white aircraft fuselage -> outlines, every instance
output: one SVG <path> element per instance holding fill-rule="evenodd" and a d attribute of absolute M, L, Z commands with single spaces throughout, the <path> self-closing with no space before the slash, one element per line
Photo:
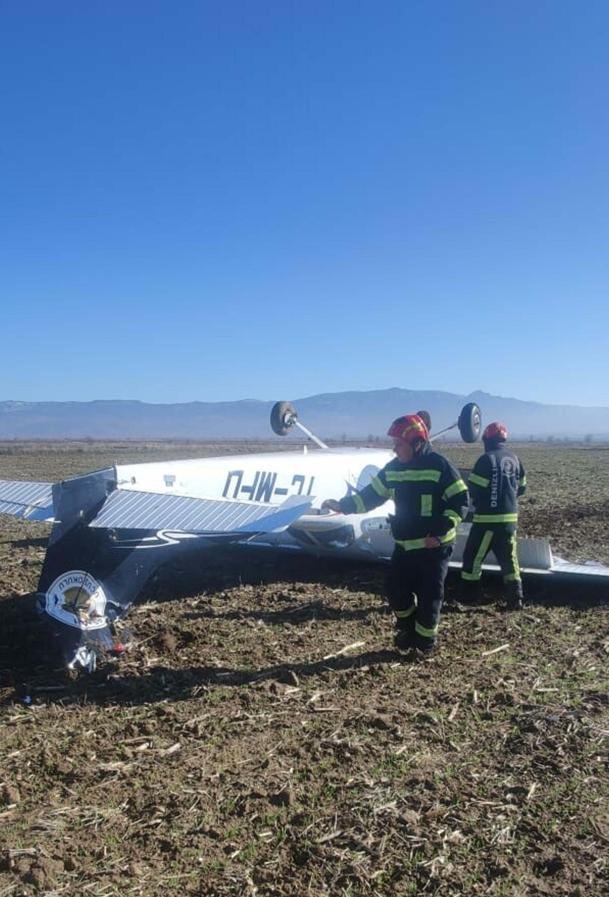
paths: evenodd
<path fill-rule="evenodd" d="M 366 513 L 346 515 L 323 509 L 322 502 L 362 490 L 395 455 L 388 449 L 358 448 L 328 448 L 296 420 L 295 410 L 287 403 L 276 403 L 271 416 L 272 427 L 280 436 L 296 425 L 320 447 L 284 451 L 120 465 L 54 484 L 0 481 L 0 512 L 25 519 L 45 520 L 53 524 L 38 587 L 40 607 L 49 624 L 50 636 L 60 647 L 67 664 L 92 669 L 99 651 L 112 650 L 115 622 L 124 615 L 155 569 L 182 551 L 211 552 L 218 543 L 245 543 L 262 548 L 299 550 L 318 556 L 340 556 L 356 560 L 387 561 L 394 548 L 388 517 L 395 512 L 392 500 Z M 554 561 L 546 539 L 518 539 L 518 558 L 525 574 L 551 575 L 576 581 L 609 583 L 609 568 Z M 470 403 L 463 408 L 457 425 L 465 442 L 476 441 L 480 427 L 480 409 Z M 459 568 L 469 524 L 460 525 L 450 565 Z M 489 554 L 483 569 L 499 571 L 495 558 Z"/>

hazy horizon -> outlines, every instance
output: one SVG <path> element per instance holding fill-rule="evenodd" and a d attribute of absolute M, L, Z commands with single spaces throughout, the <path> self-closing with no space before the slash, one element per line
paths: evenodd
<path fill-rule="evenodd" d="M 384 393 L 393 390 L 402 390 L 419 393 L 438 393 L 457 396 L 462 399 L 479 395 L 531 404 L 541 404 L 545 406 L 569 407 L 609 410 L 609 405 L 594 405 L 556 400 L 551 402 L 542 402 L 520 396 L 489 392 L 481 389 L 475 389 L 467 393 L 459 393 L 448 390 L 389 386 L 372 389 L 346 389 L 338 391 L 327 391 L 319 393 L 308 393 L 298 397 L 281 398 L 256 397 L 247 395 L 232 399 L 205 400 L 197 399 L 178 401 L 158 401 L 133 397 L 125 397 L 121 398 L 114 396 L 98 397 L 90 399 L 33 399 L 29 400 L 9 398 L 0 399 L 0 404 L 83 404 L 111 402 L 124 403 L 135 403 L 155 405 L 178 405 L 198 403 L 205 404 L 226 404 L 243 402 L 270 403 L 277 401 L 288 401 L 297 402 L 325 395 L 333 396 L 354 393 L 370 394 L 380 392 Z"/>

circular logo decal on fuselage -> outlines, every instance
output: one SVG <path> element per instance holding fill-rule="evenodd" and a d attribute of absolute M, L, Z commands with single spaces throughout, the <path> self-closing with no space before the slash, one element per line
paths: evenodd
<path fill-rule="evenodd" d="M 106 605 L 106 596 L 100 583 L 84 571 L 73 570 L 68 571 L 57 578 L 49 588 L 46 594 L 46 612 L 52 617 L 65 624 L 84 630 L 100 629 L 107 625 L 105 613 Z"/>

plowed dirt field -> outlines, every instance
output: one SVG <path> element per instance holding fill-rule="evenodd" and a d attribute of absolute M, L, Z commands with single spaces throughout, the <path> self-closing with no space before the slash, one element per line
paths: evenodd
<path fill-rule="evenodd" d="M 579 593 L 533 596 L 522 613 L 502 612 L 491 585 L 484 605 L 445 610 L 438 654 L 420 663 L 392 649 L 392 621 L 383 598 L 383 569 L 300 558 L 253 557 L 244 551 L 218 554 L 199 571 L 164 571 L 128 616 L 134 643 L 123 659 L 106 663 L 92 676 L 74 676 L 40 667 L 33 596 L 45 549 L 46 527 L 0 518 L 0 895 L 236 895 L 250 897 L 352 897 L 359 895 L 455 895 L 597 897 L 609 895 L 609 637 L 608 596 Z M 549 535 L 557 555 L 609 562 L 609 449 L 603 446 L 517 445 L 528 471 L 529 495 L 522 504 L 521 535 Z M 7 444 L 0 446 L 0 478 L 52 481 L 112 463 L 218 453 L 218 446 Z M 471 467 L 479 447 L 449 446 L 445 452 L 461 466 Z M 448 594 L 456 598 L 459 585 L 451 579 Z"/>

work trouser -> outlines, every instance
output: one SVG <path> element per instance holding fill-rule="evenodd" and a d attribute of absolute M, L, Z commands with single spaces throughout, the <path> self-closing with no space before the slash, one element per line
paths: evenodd
<path fill-rule="evenodd" d="M 499 563 L 507 593 L 509 597 L 522 597 L 522 587 L 520 570 L 517 555 L 516 527 L 512 524 L 496 524 L 472 523 L 464 551 L 461 576 L 462 580 L 466 583 L 479 583 L 482 573 L 482 565 L 488 553 L 492 550 Z"/>
<path fill-rule="evenodd" d="M 423 650 L 431 650 L 436 641 L 444 594 L 444 585 L 448 569 L 452 546 L 412 551 L 405 551 L 396 545 L 391 560 L 391 564 L 386 583 L 386 591 L 389 603 L 396 616 L 396 624 L 399 629 L 412 631 L 414 645 Z"/>

